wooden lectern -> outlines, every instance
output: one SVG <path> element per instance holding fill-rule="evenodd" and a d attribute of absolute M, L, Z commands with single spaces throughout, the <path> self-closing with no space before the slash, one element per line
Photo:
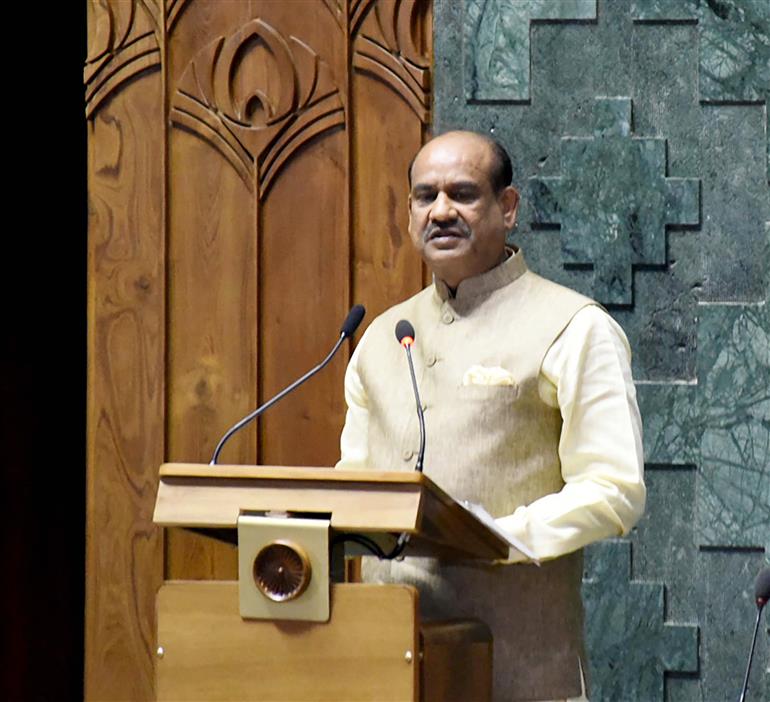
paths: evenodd
<path fill-rule="evenodd" d="M 345 582 L 340 541 L 353 534 L 390 549 L 400 533 L 410 535 L 406 554 L 455 559 L 505 559 L 508 545 L 421 473 L 354 471 L 314 468 L 166 464 L 161 467 L 154 522 L 162 526 L 188 528 L 239 541 L 240 581 L 167 581 L 158 592 L 156 682 L 157 700 L 259 700 L 300 702 L 361 700 L 483 701 L 491 698 L 492 639 L 487 625 L 475 620 L 424 622 L 420 620 L 417 591 L 411 586 Z M 321 547 L 302 545 L 307 533 L 309 542 L 320 539 Z"/>

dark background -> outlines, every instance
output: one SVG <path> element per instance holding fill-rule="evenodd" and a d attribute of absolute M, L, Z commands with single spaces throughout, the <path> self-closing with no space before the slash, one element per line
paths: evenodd
<path fill-rule="evenodd" d="M 28 11 L 8 25 L 19 29 L 37 27 L 36 36 L 26 38 L 38 61 L 20 55 L 8 103 L 6 144 L 5 229 L 3 252 L 3 332 L 0 344 L 0 371 L 2 379 L 2 489 L 5 518 L 3 533 L 3 677 L 0 698 L 8 700 L 75 700 L 83 697 L 83 647 L 85 512 L 87 211 L 86 190 L 86 122 L 83 116 L 82 71 L 86 47 L 85 3 L 79 12 L 71 3 L 66 9 Z"/>

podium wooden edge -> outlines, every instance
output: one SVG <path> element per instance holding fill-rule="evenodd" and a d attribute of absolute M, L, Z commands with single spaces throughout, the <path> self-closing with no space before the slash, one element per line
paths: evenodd
<path fill-rule="evenodd" d="M 413 535 L 413 553 L 453 559 L 461 558 L 504 559 L 508 554 L 507 543 L 458 503 L 424 474 L 408 471 L 351 470 L 322 467 L 298 467 L 165 463 L 160 466 L 158 495 L 153 520 L 161 526 L 207 529 L 235 529 L 240 514 L 245 511 L 280 510 L 331 514 L 331 526 L 338 531 L 364 533 L 407 533 Z"/>

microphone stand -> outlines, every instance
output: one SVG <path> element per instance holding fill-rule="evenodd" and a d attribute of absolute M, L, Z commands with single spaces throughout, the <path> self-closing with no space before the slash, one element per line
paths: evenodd
<path fill-rule="evenodd" d="M 420 436 L 420 444 L 415 469 L 418 472 L 422 473 L 425 449 L 425 432 L 424 415 L 419 395 L 411 351 L 411 344 L 405 343 L 403 345 L 406 351 L 410 373 L 411 377 L 416 401 Z"/>
<path fill-rule="evenodd" d="M 764 605 L 764 603 L 758 606 L 753 636 L 746 670 L 744 678 L 743 686 L 739 700 L 739 702 L 745 702 L 749 680 L 750 673 L 760 621 Z"/>
<path fill-rule="evenodd" d="M 348 336 L 343 331 L 333 348 L 323 361 L 317 365 L 300 378 L 285 388 L 275 396 L 231 427 L 222 437 L 216 447 L 209 465 L 216 465 L 223 446 L 232 435 L 258 417 L 264 412 L 288 394 L 301 385 L 311 377 L 325 367 L 336 353 L 343 342 Z"/>

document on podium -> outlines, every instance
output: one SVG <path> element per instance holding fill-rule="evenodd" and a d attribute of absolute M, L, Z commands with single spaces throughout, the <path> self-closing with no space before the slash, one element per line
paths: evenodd
<path fill-rule="evenodd" d="M 531 550 L 518 539 L 503 530 L 497 523 L 495 519 L 482 505 L 464 500 L 459 502 L 462 506 L 492 531 L 497 535 L 508 543 L 510 547 L 518 551 L 539 566 L 540 562 Z"/>

